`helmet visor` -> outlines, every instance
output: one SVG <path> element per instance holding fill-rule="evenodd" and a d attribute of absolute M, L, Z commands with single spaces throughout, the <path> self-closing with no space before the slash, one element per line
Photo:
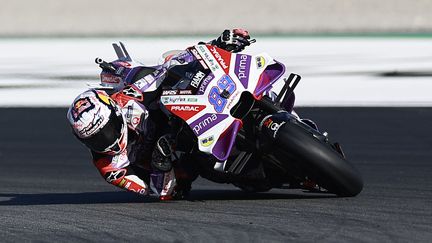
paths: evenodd
<path fill-rule="evenodd" d="M 124 122 L 122 116 L 118 116 L 113 112 L 112 112 L 109 119 L 108 123 L 98 132 L 94 135 L 88 138 L 80 138 L 81 141 L 89 148 L 94 151 L 99 152 L 105 152 L 109 149 L 115 151 L 120 150 L 119 142 L 120 142 L 123 132 L 124 126 Z"/>

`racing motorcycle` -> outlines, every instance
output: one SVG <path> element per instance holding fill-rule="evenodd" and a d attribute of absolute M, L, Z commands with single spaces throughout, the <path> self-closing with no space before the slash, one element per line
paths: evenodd
<path fill-rule="evenodd" d="M 118 62 L 126 69 L 125 82 L 137 87 L 145 93 L 150 93 L 155 97 L 169 120 L 168 124 L 176 134 L 176 149 L 183 155 L 179 158 L 191 162 L 202 177 L 218 183 L 231 183 L 245 191 L 252 192 L 261 192 L 276 188 L 300 188 L 315 191 L 324 191 L 341 196 L 354 196 L 361 192 L 363 185 L 361 176 L 351 163 L 347 161 L 340 145 L 331 141 L 327 133 L 321 133 L 313 123 L 302 120 L 286 106 L 293 95 L 293 91 L 301 79 L 300 75 L 291 73 L 285 77 L 285 66 L 265 53 L 254 55 L 239 53 L 232 53 L 211 45 L 201 44 L 188 48 L 185 54 L 191 61 L 184 64 L 174 66 L 168 70 L 163 82 L 157 84 L 144 77 L 156 69 L 149 69 L 133 62 L 122 42 L 120 46 L 113 44 L 119 59 L 110 63 L 105 62 L 100 59 L 96 61 L 104 71 L 117 72 Z M 272 91 L 277 82 L 284 82 L 282 88 L 278 94 Z"/>

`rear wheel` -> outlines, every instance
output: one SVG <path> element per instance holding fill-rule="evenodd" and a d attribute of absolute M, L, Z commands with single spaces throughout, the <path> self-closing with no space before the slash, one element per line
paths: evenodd
<path fill-rule="evenodd" d="M 281 126 L 278 132 L 278 136 L 276 143 L 279 149 L 278 153 L 279 160 L 285 163 L 296 163 L 295 166 L 300 168 L 305 175 L 317 183 L 318 185 L 339 196 L 354 196 L 361 192 L 363 185 L 363 181 L 359 173 L 335 148 L 325 137 L 297 120 L 293 120 Z M 287 165 L 289 168 L 293 165 Z"/>

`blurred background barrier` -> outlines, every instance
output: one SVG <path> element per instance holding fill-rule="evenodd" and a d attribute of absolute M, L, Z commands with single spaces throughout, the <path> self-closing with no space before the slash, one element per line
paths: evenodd
<path fill-rule="evenodd" d="M 88 88 L 86 82 L 97 83 L 100 70 L 93 62 L 95 57 L 101 57 L 109 61 L 115 59 L 111 43 L 120 40 L 125 42 L 133 57 L 147 65 L 155 65 L 163 52 L 172 49 L 183 49 L 200 41 L 207 41 L 218 36 L 224 29 L 239 27 L 248 29 L 253 37 L 257 37 L 257 43 L 247 48 L 246 52 L 252 54 L 267 52 L 276 59 L 286 64 L 288 72 L 295 72 L 303 75 L 303 81 L 296 90 L 297 98 L 296 104 L 302 106 L 432 106 L 431 86 L 432 66 L 432 0 L 274 0 L 270 1 L 256 0 L 223 1 L 209 0 L 161 1 L 137 0 L 122 1 L 106 0 L 26 0 L 0 1 L 0 107 L 68 106 L 77 94 Z M 423 38 L 399 38 L 406 36 Z"/>
<path fill-rule="evenodd" d="M 270 1 L 256 0 L 231 1 L 209 0 L 198 0 L 176 1 L 161 0 L 157 1 L 143 0 L 116 1 L 112 0 L 12 0 L 0 0 L 0 36 L 6 37 L 37 36 L 115 36 L 119 35 L 136 36 L 159 35 L 197 35 L 218 33 L 225 28 L 242 27 L 255 34 L 265 34 L 270 35 L 281 34 L 352 33 L 432 33 L 432 0 L 426 0 L 319 0 L 274 0 Z"/>
<path fill-rule="evenodd" d="M 245 53 L 257 54 L 265 51 L 274 58 L 284 63 L 288 71 L 300 74 L 303 78 L 296 90 L 296 105 L 301 106 L 425 106 L 432 107 L 432 81 L 432 42 L 430 38 L 347 38 L 343 37 L 309 38 L 285 38 L 259 37 L 254 45 L 246 48 Z M 197 37 L 180 38 L 166 37 L 136 38 L 108 37 L 106 38 L 0 38 L 0 107 L 44 107 L 48 106 L 65 107 L 80 93 L 89 88 L 86 83 L 99 83 L 100 68 L 94 63 L 95 57 L 100 57 L 108 61 L 115 60 L 115 55 L 110 43 L 120 39 L 124 42 L 133 58 L 147 65 L 155 65 L 163 52 L 172 49 L 183 49 L 205 39 Z M 282 83 L 280 81 L 274 88 L 281 88 Z"/>

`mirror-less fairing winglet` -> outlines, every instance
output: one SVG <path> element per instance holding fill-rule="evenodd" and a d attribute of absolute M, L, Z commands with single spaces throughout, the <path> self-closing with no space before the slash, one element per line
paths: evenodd
<path fill-rule="evenodd" d="M 129 61 L 133 61 L 132 60 L 125 46 L 122 42 L 119 42 L 125 55 L 127 60 Z"/>
<path fill-rule="evenodd" d="M 292 72 L 286 80 L 286 78 L 284 79 L 285 83 L 279 94 L 274 102 L 279 103 L 282 99 L 283 96 L 285 101 L 290 95 L 291 96 L 294 90 L 301 79 L 301 76 L 297 74 L 293 73 Z M 291 84 L 294 79 L 294 83 L 291 86 Z"/>
<path fill-rule="evenodd" d="M 121 42 L 119 42 L 120 46 L 116 43 L 114 43 L 112 44 L 117 56 L 120 59 L 118 60 L 128 61 L 132 61 L 132 60 L 127 50 L 126 49 L 125 45 Z"/>

